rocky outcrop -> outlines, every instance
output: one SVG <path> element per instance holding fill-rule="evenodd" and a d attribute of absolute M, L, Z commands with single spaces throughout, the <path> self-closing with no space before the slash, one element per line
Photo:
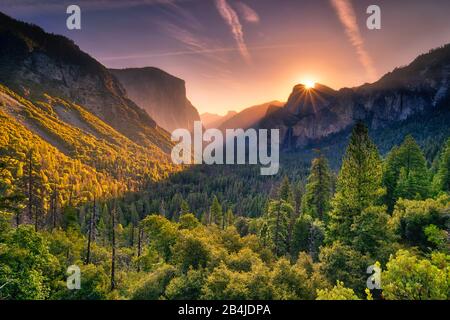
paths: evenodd
<path fill-rule="evenodd" d="M 171 132 L 176 129 L 181 128 L 192 130 L 194 121 L 199 121 L 200 117 L 196 109 L 186 97 L 186 90 L 184 81 L 169 74 L 159 69 L 150 67 L 144 68 L 110 69 L 110 72 L 118 79 L 125 89 L 129 98 L 142 108 L 156 121 L 158 125 Z"/>
<path fill-rule="evenodd" d="M 352 125 L 358 120 L 362 120 L 374 129 L 382 128 L 395 122 L 405 120 L 413 115 L 439 108 L 450 109 L 449 81 L 450 77 L 450 44 L 420 56 L 409 65 L 405 67 L 396 69 L 382 77 L 379 81 L 353 88 L 344 88 L 337 91 L 317 83 L 314 88 L 307 88 L 302 85 L 295 86 L 284 108 L 271 113 L 262 119 L 259 126 L 263 128 L 279 128 L 284 148 L 293 148 L 302 147 L 311 142 L 319 140 L 331 134 L 340 132 Z"/>
<path fill-rule="evenodd" d="M 155 145 L 164 149 L 168 152 L 170 144 L 168 133 L 157 126 L 155 121 L 143 110 L 127 97 L 123 88 L 113 75 L 101 64 L 78 48 L 73 42 L 65 37 L 46 33 L 39 27 L 18 21 L 0 13 L 0 82 L 6 85 L 24 97 L 34 100 L 45 100 L 44 93 L 79 104 L 129 138 L 142 145 Z"/>

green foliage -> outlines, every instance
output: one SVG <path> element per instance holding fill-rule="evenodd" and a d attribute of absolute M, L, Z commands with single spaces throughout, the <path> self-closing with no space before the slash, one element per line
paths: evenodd
<path fill-rule="evenodd" d="M 439 191 L 450 192 L 450 140 L 449 138 L 443 148 L 442 152 L 439 159 L 438 171 L 434 179 L 433 184 L 437 192 Z"/>
<path fill-rule="evenodd" d="M 336 283 L 336 281 L 343 281 L 349 288 L 354 289 L 356 293 L 361 294 L 363 293 L 366 285 L 367 274 L 366 273 L 367 267 L 372 264 L 371 259 L 350 247 L 337 241 L 331 245 L 322 248 L 319 257 L 321 264 L 321 269 L 324 274 L 330 283 Z"/>
<path fill-rule="evenodd" d="M 308 178 L 305 195 L 304 194 L 302 205 L 302 213 L 307 214 L 322 221 L 327 219 L 327 215 L 330 208 L 331 188 L 332 186 L 330 169 L 329 169 L 327 161 L 323 156 L 321 156 L 313 160 L 311 168 L 311 172 Z"/>
<path fill-rule="evenodd" d="M 319 290 L 317 292 L 317 296 L 316 300 L 360 300 L 355 294 L 353 289 L 348 288 L 344 287 L 344 283 L 340 281 L 337 281 L 336 285 L 331 289 L 327 289 Z"/>
<path fill-rule="evenodd" d="M 142 221 L 142 225 L 147 234 L 147 236 L 151 244 L 167 262 L 171 257 L 171 246 L 175 244 L 177 239 L 178 234 L 177 227 L 165 218 L 161 216 L 156 215 L 152 215 L 147 217 Z"/>
<path fill-rule="evenodd" d="M 210 217 L 211 221 L 210 222 L 222 227 L 223 223 L 223 212 L 221 204 L 219 202 L 217 197 L 215 195 L 210 209 Z"/>
<path fill-rule="evenodd" d="M 383 183 L 387 191 L 385 197 L 386 202 L 391 212 L 398 198 L 411 199 L 424 199 L 429 196 L 431 190 L 430 179 L 425 158 L 420 148 L 412 136 L 407 136 L 401 146 L 392 150 L 388 156 L 385 163 L 383 172 Z"/>
<path fill-rule="evenodd" d="M 184 229 L 188 229 L 190 230 L 196 228 L 200 223 L 195 217 L 193 214 L 189 213 L 182 215 L 179 220 L 180 228 Z"/>
<path fill-rule="evenodd" d="M 449 238 L 449 232 L 445 230 L 440 229 L 435 225 L 431 224 L 424 228 L 425 237 L 426 235 L 427 239 L 427 240 L 435 246 L 437 250 L 444 252 L 446 251 L 449 252 L 448 240 Z"/>
<path fill-rule="evenodd" d="M 306 214 L 302 214 L 295 222 L 293 227 L 291 248 L 291 252 L 292 256 L 297 256 L 301 252 L 306 252 L 310 254 L 314 259 L 318 259 L 319 248 L 323 243 L 325 235 L 325 228 L 324 223 L 317 219 L 314 221 L 312 217 Z"/>
<path fill-rule="evenodd" d="M 387 299 L 392 300 L 448 300 L 450 297 L 450 269 L 449 264 L 450 260 L 450 256 L 438 253 L 433 254 L 431 260 L 420 258 L 406 250 L 399 250 L 390 260 L 387 264 L 387 269 L 382 275 L 383 296 Z"/>
<path fill-rule="evenodd" d="M 358 123 L 353 130 L 350 140 L 337 181 L 337 189 L 332 202 L 333 208 L 330 214 L 329 231 L 328 236 L 330 241 L 339 240 L 345 243 L 350 244 L 355 235 L 352 226 L 355 222 L 355 219 L 362 214 L 363 210 L 371 206 L 378 204 L 384 193 L 381 183 L 382 165 L 377 149 L 369 137 L 367 128 L 363 124 Z"/>
<path fill-rule="evenodd" d="M 310 279 L 309 279 L 307 271 L 298 265 L 292 265 L 286 258 L 281 258 L 276 264 L 271 275 L 272 286 L 274 287 L 274 299 L 279 300 L 313 299 L 315 295 L 315 291 L 311 290 L 313 289 L 309 284 Z"/>
<path fill-rule="evenodd" d="M 163 265 L 153 272 L 149 274 L 142 280 L 142 284 L 132 293 L 131 299 L 136 300 L 156 300 L 165 298 L 164 293 L 168 285 L 171 281 L 176 275 L 176 268 L 172 266 L 168 265 Z"/>
<path fill-rule="evenodd" d="M 174 277 L 169 283 L 166 288 L 165 294 L 167 299 L 174 300 L 196 300 L 200 298 L 202 288 L 205 282 L 205 271 L 201 269 L 195 270 L 189 269 L 186 274 Z"/>
<path fill-rule="evenodd" d="M 293 193 L 291 189 L 291 184 L 290 186 L 289 178 L 286 176 L 284 176 L 281 185 L 279 189 L 279 199 L 282 200 L 287 201 L 285 202 L 292 203 L 293 201 Z"/>
<path fill-rule="evenodd" d="M 26 117 L 69 150 L 80 143 L 80 150 L 66 155 L 31 133 L 8 113 L 0 112 L 2 130 L 0 143 L 0 299 L 309 299 L 356 299 L 366 294 L 367 267 L 377 261 L 387 265 L 387 278 L 383 296 L 388 299 L 421 298 L 448 299 L 448 227 L 449 199 L 443 187 L 434 190 L 437 198 L 419 200 L 432 194 L 421 193 L 425 171 L 429 174 L 422 154 L 412 139 L 407 138 L 401 147 L 392 151 L 382 167 L 377 150 L 369 138 L 365 127 L 359 123 L 354 129 L 337 183 L 337 189 L 330 206 L 334 181 L 324 156 L 313 160 L 305 188 L 306 166 L 294 157 L 279 176 L 261 179 L 256 167 L 222 167 L 213 169 L 206 166 L 190 168 L 159 181 L 171 168 L 158 175 L 162 167 L 140 168 L 147 153 L 116 135 L 81 107 L 48 97 L 49 102 L 36 105 L 24 99 L 20 101 L 27 110 Z M 67 112 L 76 112 L 104 134 L 105 141 L 64 126 L 54 117 L 60 103 Z M 81 267 L 81 290 L 68 290 L 65 285 L 66 267 L 73 264 Z M 445 176 L 445 147 L 439 161 L 435 163 L 435 189 Z M 414 250 L 410 246 L 418 247 L 416 255 L 400 251 L 389 260 L 388 256 L 399 248 Z M 390 200 L 395 205 L 392 218 L 385 212 Z M 383 183 L 388 190 L 393 197 L 384 197 Z M 127 152 L 122 154 L 121 143 L 127 144 Z M 400 193 L 415 200 L 398 199 Z M 90 263 L 84 264 L 89 246 Z M 74 134 L 82 135 L 77 142 Z M 429 291 L 424 285 L 431 283 Z"/>
<path fill-rule="evenodd" d="M 288 243 L 289 225 L 291 216 L 294 210 L 291 204 L 290 204 L 284 200 L 274 200 L 269 203 L 267 214 L 265 218 L 266 219 L 267 231 L 265 235 L 267 241 L 273 249 L 277 257 L 286 253 L 288 248 Z"/>
<path fill-rule="evenodd" d="M 1 296 L 4 298 L 21 300 L 36 299 L 45 299 L 49 297 L 52 281 L 56 273 L 58 266 L 58 260 L 49 252 L 46 240 L 41 234 L 35 232 L 31 226 L 19 226 L 19 227 L 10 231 L 4 242 L 0 243 L 0 282 L 2 285 Z"/>
<path fill-rule="evenodd" d="M 402 241 L 411 246 L 419 246 L 422 250 L 426 250 L 429 248 L 436 248 L 436 243 L 428 240 L 428 236 L 425 232 L 425 229 L 431 225 L 433 225 L 442 230 L 448 230 L 448 226 L 450 222 L 448 213 L 450 209 L 450 199 L 448 195 L 443 195 L 436 200 L 432 199 L 428 199 L 423 201 L 409 200 L 399 200 L 394 211 L 390 224 L 392 228 L 401 239 Z"/>
<path fill-rule="evenodd" d="M 52 299 L 75 300 L 103 300 L 108 299 L 110 290 L 109 287 L 109 278 L 102 266 L 96 266 L 91 264 L 80 267 L 81 277 L 80 290 L 71 290 L 67 289 L 66 284 L 63 280 L 60 284 L 60 289 L 51 297 Z"/>
<path fill-rule="evenodd" d="M 209 247 L 202 239 L 197 237 L 188 231 L 183 231 L 185 232 L 181 232 L 171 250 L 173 258 L 175 263 L 179 265 L 181 270 L 185 272 L 190 268 L 198 269 L 199 268 L 204 268 L 208 264 L 210 257 L 210 251 Z"/>
<path fill-rule="evenodd" d="M 381 256 L 389 256 L 389 246 L 394 240 L 394 235 L 392 231 L 388 226 L 389 216 L 386 212 L 385 207 L 377 206 L 365 208 L 362 213 L 354 219 L 354 224 L 351 226 L 354 237 L 352 240 L 352 247 L 362 253 L 375 257 L 379 260 Z"/>

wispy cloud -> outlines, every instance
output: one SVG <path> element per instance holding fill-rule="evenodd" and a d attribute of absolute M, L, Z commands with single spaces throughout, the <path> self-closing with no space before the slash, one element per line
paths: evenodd
<path fill-rule="evenodd" d="M 127 8 L 146 5 L 168 5 L 178 2 L 183 2 L 186 0 L 129 0 L 125 1 L 121 0 L 79 0 L 75 1 L 69 0 L 42 0 L 38 1 L 34 0 L 0 0 L 0 7 L 4 6 L 12 10 L 26 11 L 38 9 L 46 11 L 61 10 L 61 8 L 66 7 L 74 2 L 83 9 L 92 10 L 117 9 Z"/>
<path fill-rule="evenodd" d="M 364 67 L 367 73 L 370 78 L 370 80 L 374 80 L 376 77 L 376 71 L 372 59 L 369 54 L 365 47 L 364 42 L 357 23 L 356 15 L 354 9 L 350 0 L 330 0 L 337 13 L 338 16 L 345 29 L 345 31 L 351 43 L 355 48 L 358 56 L 361 63 Z"/>
<path fill-rule="evenodd" d="M 244 39 L 243 27 L 235 10 L 228 4 L 227 0 L 216 0 L 216 6 L 220 14 L 225 21 L 229 26 L 236 42 L 240 53 L 246 61 L 250 61 L 251 57 Z"/>
<path fill-rule="evenodd" d="M 236 6 L 241 16 L 245 20 L 248 22 L 255 23 L 259 23 L 260 19 L 260 18 L 257 12 L 249 6 L 246 4 L 242 2 L 238 2 L 237 1 Z"/>
<path fill-rule="evenodd" d="M 142 53 L 125 55 L 115 56 L 110 56 L 98 57 L 102 61 L 113 61 L 117 60 L 140 59 L 158 57 L 176 56 L 191 55 L 211 55 L 218 53 L 235 52 L 240 50 L 235 47 L 222 47 L 210 48 L 210 49 L 202 47 L 197 41 L 197 39 L 190 39 L 190 35 L 189 37 L 183 39 L 183 43 L 188 44 L 189 42 L 192 50 L 184 50 L 174 51 L 155 53 Z M 288 44 L 284 45 L 276 45 L 256 46 L 252 46 L 248 48 L 255 51 L 266 50 L 287 49 L 300 48 L 303 46 L 299 44 Z M 213 56 L 217 58 L 217 55 Z"/>
<path fill-rule="evenodd" d="M 164 32 L 167 35 L 182 44 L 184 49 L 171 51 L 170 52 L 156 53 L 149 54 L 148 56 L 156 57 L 190 55 L 199 55 L 215 62 L 215 63 L 226 64 L 227 62 L 226 56 L 222 55 L 212 54 L 213 53 L 225 52 L 228 50 L 223 50 L 222 43 L 218 40 L 206 36 L 202 36 L 197 30 L 191 30 L 184 23 L 178 24 L 162 20 L 157 22 L 156 22 Z"/>

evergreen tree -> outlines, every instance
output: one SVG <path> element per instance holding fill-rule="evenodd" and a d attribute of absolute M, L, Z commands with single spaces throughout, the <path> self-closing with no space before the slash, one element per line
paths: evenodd
<path fill-rule="evenodd" d="M 300 214 L 301 207 L 304 195 L 304 187 L 301 181 L 299 181 L 295 184 L 293 192 L 294 198 L 295 208 L 295 217 L 298 217 Z"/>
<path fill-rule="evenodd" d="M 268 210 L 266 217 L 267 229 L 267 233 L 275 253 L 278 257 L 284 254 L 288 251 L 289 243 L 288 244 L 289 237 L 289 232 L 290 218 L 294 210 L 291 204 L 290 204 L 284 200 L 274 200 L 269 203 Z"/>
<path fill-rule="evenodd" d="M 438 171 L 434 179 L 434 184 L 436 191 L 450 192 L 450 139 L 448 139 L 444 147 L 440 156 L 439 161 Z"/>
<path fill-rule="evenodd" d="M 15 152 L 9 148 L 0 147 L 0 212 L 4 210 L 5 211 L 14 212 L 17 227 L 21 222 L 21 213 L 25 205 L 25 197 L 19 186 L 20 181 L 23 176 L 23 164 L 14 158 L 16 158 Z"/>
<path fill-rule="evenodd" d="M 322 221 L 326 219 L 330 207 L 331 189 L 332 185 L 330 172 L 327 161 L 322 155 L 312 161 L 311 172 L 308 178 L 305 194 L 303 198 L 302 209 L 302 214 L 307 214 Z"/>
<path fill-rule="evenodd" d="M 221 204 L 219 202 L 217 197 L 215 195 L 210 209 L 210 216 L 211 222 L 219 226 L 222 226 L 223 212 Z"/>
<path fill-rule="evenodd" d="M 187 201 L 183 200 L 182 199 L 181 205 L 181 209 L 180 207 L 181 212 L 181 216 L 185 214 L 186 214 L 190 213 L 190 209 L 188 204 Z"/>
<path fill-rule="evenodd" d="M 232 226 L 234 222 L 234 215 L 231 209 L 232 208 L 228 208 L 226 212 L 224 221 L 225 223 L 225 228 Z"/>
<path fill-rule="evenodd" d="M 293 201 L 293 194 L 291 188 L 290 182 L 288 177 L 286 176 L 284 176 L 281 185 L 279 189 L 279 199 L 282 200 L 287 201 L 285 202 L 292 203 Z"/>
<path fill-rule="evenodd" d="M 392 211 L 398 198 L 413 199 L 423 199 L 429 196 L 430 190 L 430 182 L 429 173 L 427 167 L 426 160 L 420 148 L 415 141 L 412 136 L 408 135 L 400 147 L 395 147 L 388 156 L 384 165 L 383 183 L 386 189 L 385 201 L 389 211 Z"/>
<path fill-rule="evenodd" d="M 370 139 L 368 133 L 367 127 L 362 123 L 358 123 L 354 128 L 344 157 L 342 166 L 338 177 L 336 193 L 332 201 L 333 209 L 330 214 L 329 233 L 328 232 L 329 240 L 340 240 L 346 243 L 350 243 L 354 235 L 351 229 L 355 219 L 362 214 L 364 209 L 377 204 L 385 192 L 381 186 L 382 178 L 382 166 L 379 154 L 376 147 Z"/>

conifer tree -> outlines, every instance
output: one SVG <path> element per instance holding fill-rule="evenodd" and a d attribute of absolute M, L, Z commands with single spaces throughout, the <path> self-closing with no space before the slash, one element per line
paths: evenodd
<path fill-rule="evenodd" d="M 226 212 L 224 221 L 225 223 L 224 228 L 227 228 L 233 225 L 234 221 L 234 215 L 231 209 L 232 208 L 228 208 Z"/>
<path fill-rule="evenodd" d="M 181 203 L 180 209 L 181 213 L 180 217 L 181 215 L 182 217 L 182 215 L 190 213 L 190 209 L 188 203 L 183 199 Z"/>
<path fill-rule="evenodd" d="M 222 225 L 223 213 L 221 204 L 219 202 L 217 197 L 215 195 L 210 209 L 210 216 L 211 222 L 216 224 L 216 225 L 220 226 Z"/>
<path fill-rule="evenodd" d="M 340 240 L 349 243 L 353 237 L 351 229 L 354 222 L 355 218 L 361 215 L 364 209 L 378 204 L 380 199 L 384 194 L 384 190 L 381 185 L 382 179 L 382 166 L 379 154 L 376 147 L 369 137 L 367 127 L 359 121 L 354 128 L 344 157 L 342 166 L 338 176 L 336 193 L 332 201 L 333 209 L 330 214 L 329 233 L 328 232 L 329 240 Z"/>
<path fill-rule="evenodd" d="M 279 189 L 279 199 L 291 203 L 293 202 L 293 195 L 289 179 L 287 176 L 284 176 L 281 185 Z"/>
<path fill-rule="evenodd" d="M 274 252 L 277 256 L 281 256 L 287 252 L 289 248 L 289 234 L 290 218 L 294 210 L 291 204 L 290 204 L 284 200 L 274 200 L 269 202 L 267 215 L 266 216 L 267 230 L 267 234 L 268 238 L 273 246 Z"/>
<path fill-rule="evenodd" d="M 386 188 L 385 200 L 389 210 L 392 210 L 398 198 L 413 199 L 424 199 L 430 195 L 430 178 L 425 158 L 420 148 L 412 136 L 408 135 L 400 147 L 394 148 L 388 156 L 384 168 L 383 183 Z"/>
<path fill-rule="evenodd" d="M 434 185 L 438 192 L 439 191 L 450 192 L 450 140 L 449 138 L 443 148 L 442 152 L 440 156 L 439 161 L 438 171 L 434 179 Z"/>
<path fill-rule="evenodd" d="M 311 172 L 308 178 L 305 194 L 303 198 L 302 208 L 302 212 L 320 220 L 325 220 L 330 207 L 331 189 L 331 176 L 327 161 L 322 155 L 312 161 Z"/>

